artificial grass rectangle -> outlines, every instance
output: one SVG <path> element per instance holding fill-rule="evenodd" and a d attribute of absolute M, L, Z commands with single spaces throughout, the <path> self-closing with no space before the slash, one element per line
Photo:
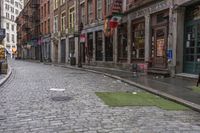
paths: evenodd
<path fill-rule="evenodd" d="M 192 88 L 193 92 L 200 93 L 200 87 L 195 86 L 193 87 Z"/>
<path fill-rule="evenodd" d="M 104 101 L 104 103 L 111 107 L 116 107 L 133 106 L 156 106 L 162 109 L 167 110 L 188 110 L 188 108 L 184 106 L 171 101 L 165 99 L 155 95 L 145 92 L 139 92 L 135 94 L 131 93 L 123 92 L 96 92 L 96 95 Z"/>

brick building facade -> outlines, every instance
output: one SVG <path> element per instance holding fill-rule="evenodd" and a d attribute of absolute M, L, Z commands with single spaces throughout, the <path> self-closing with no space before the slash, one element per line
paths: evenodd
<path fill-rule="evenodd" d="M 50 2 L 50 4 L 52 10 L 50 23 L 51 38 L 47 40 L 51 41 L 50 53 L 52 62 L 63 63 L 70 63 L 71 56 L 75 58 L 77 63 L 81 61 L 83 64 L 103 66 L 114 67 L 125 69 L 130 69 L 134 63 L 137 65 L 139 69 L 145 72 L 173 76 L 178 73 L 186 73 L 197 74 L 200 70 L 200 51 L 198 38 L 199 32 L 198 33 L 200 16 L 198 12 L 200 3 L 199 0 L 194 1 L 190 0 L 125 0 L 54 0 Z M 46 24 L 46 28 L 42 28 L 43 38 L 47 35 L 48 26 Z M 45 24 L 48 19 L 42 16 L 40 26 Z M 80 24 L 84 25 L 79 38 L 79 30 Z M 117 21 L 117 28 L 113 28 Z M 40 7 L 44 10 L 44 5 Z M 78 60 L 80 54 L 81 60 Z"/>
<path fill-rule="evenodd" d="M 40 58 L 40 46 L 39 48 L 40 40 L 40 19 L 38 13 L 39 15 L 39 0 L 29 0 L 25 6 L 24 8 L 16 19 L 17 25 L 17 30 L 18 34 L 17 41 L 18 55 L 20 58 L 29 59 L 35 59 L 39 60 Z"/>
<path fill-rule="evenodd" d="M 41 40 L 41 55 L 42 61 L 46 61 L 50 62 L 51 60 L 51 34 L 53 30 L 52 28 L 52 24 L 50 23 L 54 22 L 52 20 L 53 13 L 52 15 L 53 12 L 51 7 L 51 1 L 49 0 L 41 0 L 40 3 L 40 24 Z"/>

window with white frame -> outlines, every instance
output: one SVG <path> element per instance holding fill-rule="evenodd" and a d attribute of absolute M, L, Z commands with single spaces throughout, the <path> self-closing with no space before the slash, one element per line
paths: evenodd
<path fill-rule="evenodd" d="M 67 1 L 65 0 L 61 0 L 60 6 L 61 5 L 62 5 Z"/>
<path fill-rule="evenodd" d="M 66 16 L 64 11 L 61 16 L 61 30 L 64 31 L 65 31 L 65 26 L 66 20 L 65 22 Z"/>
<path fill-rule="evenodd" d="M 84 25 L 85 23 L 85 7 L 84 3 L 82 4 L 81 4 L 80 8 L 81 6 L 81 21 Z"/>
<path fill-rule="evenodd" d="M 106 0 L 106 14 L 109 15 L 111 11 L 111 8 L 112 0 Z"/>
<path fill-rule="evenodd" d="M 11 42 L 10 41 L 9 33 L 7 33 L 6 38 L 7 38 L 7 42 Z"/>
<path fill-rule="evenodd" d="M 55 16 L 54 19 L 54 33 L 57 32 L 58 32 L 58 16 Z"/>
<path fill-rule="evenodd" d="M 102 19 L 102 0 L 97 0 L 97 19 Z"/>
<path fill-rule="evenodd" d="M 69 29 L 71 30 L 75 29 L 74 28 L 75 17 L 74 19 L 75 12 L 74 7 L 71 7 L 69 10 Z"/>
<path fill-rule="evenodd" d="M 54 9 L 57 9 L 59 4 L 59 0 L 54 0 Z"/>
<path fill-rule="evenodd" d="M 89 0 L 88 3 L 88 23 L 92 23 L 93 19 L 93 15 L 92 6 L 92 0 Z"/>

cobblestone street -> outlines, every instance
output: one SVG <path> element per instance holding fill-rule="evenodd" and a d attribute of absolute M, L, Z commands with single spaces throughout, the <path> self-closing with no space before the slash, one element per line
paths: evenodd
<path fill-rule="evenodd" d="M 139 89 L 128 85 L 119 81 L 101 75 L 63 68 L 35 63 L 20 61 L 11 61 L 11 65 L 13 69 L 13 73 L 10 78 L 0 89 L 0 114 L 2 118 L 0 120 L 0 132 L 5 133 L 53 133 L 77 133 L 81 132 L 92 133 L 104 133 L 108 132 L 119 133 L 155 133 L 159 132 L 174 133 L 174 132 L 181 133 L 200 133 L 200 114 L 191 110 L 187 111 L 167 111 L 154 107 L 134 107 L 112 108 L 105 105 L 95 94 L 95 92 L 114 91 L 142 91 Z M 65 101 L 56 101 L 54 98 L 68 96 L 70 98 Z M 67 89 L 63 92 L 58 92 L 50 91 L 51 88 Z"/>

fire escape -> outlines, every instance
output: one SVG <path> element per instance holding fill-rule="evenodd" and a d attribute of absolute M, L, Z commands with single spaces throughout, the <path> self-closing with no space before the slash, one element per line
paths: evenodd
<path fill-rule="evenodd" d="M 29 19 L 32 24 L 31 33 L 32 37 L 30 38 L 33 40 L 37 40 L 40 36 L 40 29 L 39 31 L 40 27 L 39 28 L 40 24 L 40 17 L 39 13 L 40 15 L 39 8 L 39 4 L 40 6 L 39 0 L 31 0 L 30 5 L 31 12 L 30 17 Z"/>

